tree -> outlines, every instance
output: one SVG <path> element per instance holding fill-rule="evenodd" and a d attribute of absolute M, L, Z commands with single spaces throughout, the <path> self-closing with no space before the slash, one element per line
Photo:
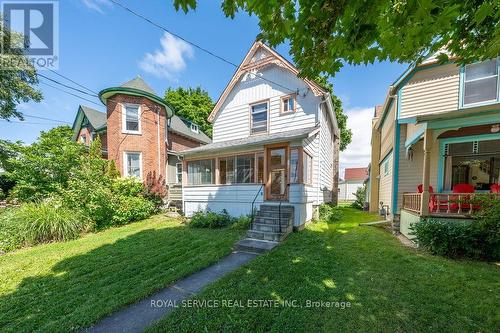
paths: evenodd
<path fill-rule="evenodd" d="M 199 87 L 195 88 L 196 89 L 190 88 L 185 89 L 183 88 L 173 89 L 169 88 L 165 93 L 165 100 L 173 107 L 176 114 L 177 115 L 186 119 L 192 121 L 200 126 L 201 130 L 211 137 L 212 133 L 212 125 L 207 120 L 208 116 L 214 107 L 214 104 L 208 93 Z"/>
<path fill-rule="evenodd" d="M 328 80 L 327 76 L 318 76 L 315 81 L 322 86 L 329 92 L 331 97 L 335 115 L 337 119 L 340 135 L 341 142 L 340 143 L 340 150 L 344 151 L 351 142 L 352 140 L 352 131 L 347 126 L 347 122 L 348 116 L 343 113 L 342 101 L 338 97 L 333 94 L 333 86 Z"/>
<path fill-rule="evenodd" d="M 86 149 L 83 145 L 72 140 L 72 129 L 68 126 L 61 126 L 52 129 L 46 132 L 41 132 L 39 139 L 29 146 L 18 145 L 15 157 L 8 159 L 10 166 L 8 174 L 9 178 L 16 182 L 12 195 L 22 201 L 35 201 L 46 197 L 62 188 L 66 187 L 72 174 L 72 169 L 79 164 Z"/>
<path fill-rule="evenodd" d="M 242 10 L 258 17 L 261 34 L 257 37 L 274 46 L 289 40 L 291 48 L 290 52 L 302 75 L 313 78 L 322 73 L 333 75 L 341 68 L 344 62 L 351 64 L 366 64 L 384 60 L 404 62 L 420 62 L 427 54 L 431 54 L 445 47 L 463 64 L 494 58 L 500 54 L 500 10 L 498 0 L 300 0 L 262 1 L 258 0 L 223 0 L 222 9 L 226 16 L 233 18 L 238 11 Z M 196 0 L 174 0 L 176 10 L 181 9 L 185 12 L 196 7 Z M 441 51 L 440 60 L 447 61 L 447 55 Z"/>
<path fill-rule="evenodd" d="M 34 87 L 38 82 L 38 80 L 35 69 L 22 52 L 21 50 L 11 48 L 11 45 L 17 45 L 17 40 L 24 40 L 21 35 L 11 32 L 5 28 L 2 20 L 0 18 L 0 44 L 3 48 L 0 57 L 0 119 L 8 119 L 12 117 L 16 117 L 22 120 L 23 118 L 22 113 L 17 110 L 16 106 L 22 102 L 34 101 L 39 102 L 42 100 L 42 94 Z"/>

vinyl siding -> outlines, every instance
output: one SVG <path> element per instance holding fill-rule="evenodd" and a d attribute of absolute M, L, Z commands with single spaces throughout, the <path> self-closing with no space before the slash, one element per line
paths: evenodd
<path fill-rule="evenodd" d="M 380 165 L 380 177 L 379 182 L 380 180 L 379 195 L 379 202 L 383 202 L 383 204 L 389 206 L 391 215 L 388 217 L 392 217 L 392 191 L 393 175 L 392 177 L 393 167 L 393 154 L 391 153 Z M 388 161 L 388 172 L 389 173 L 385 174 L 384 169 L 384 164 Z"/>
<path fill-rule="evenodd" d="M 354 194 L 357 190 L 358 188 L 363 187 L 363 183 L 361 182 L 353 183 L 345 182 L 341 182 L 339 185 L 339 201 L 352 201 L 356 200 L 356 198 Z"/>
<path fill-rule="evenodd" d="M 315 126 L 318 121 L 318 107 L 321 100 L 312 93 L 304 82 L 289 72 L 276 66 L 264 67 L 261 74 L 269 80 L 278 84 L 271 83 L 249 74 L 245 74 L 235 86 L 227 98 L 213 124 L 213 142 L 217 142 L 248 137 L 250 133 L 250 105 L 256 102 L 268 100 L 269 104 L 268 125 L 269 133 L 276 133 Z M 281 97 L 292 93 L 283 86 L 295 90 L 299 89 L 300 93 L 296 98 L 296 111 L 292 113 L 280 114 L 281 102 Z"/>
<path fill-rule="evenodd" d="M 312 158 L 313 169 L 312 172 L 312 183 L 304 185 L 305 195 L 308 202 L 312 202 L 316 205 L 319 201 L 319 147 L 320 143 L 319 134 L 303 140 L 303 144 L 304 152 L 308 153 Z"/>
<path fill-rule="evenodd" d="M 393 147 L 394 137 L 395 114 L 396 110 L 395 103 L 393 103 L 388 113 L 381 129 L 381 149 L 380 153 L 381 153 L 380 157 L 381 161 Z"/>
<path fill-rule="evenodd" d="M 459 68 L 454 64 L 449 64 L 421 70 L 415 73 L 415 74 L 402 89 L 400 118 L 408 118 L 418 116 L 443 113 L 457 110 L 459 105 Z"/>
<path fill-rule="evenodd" d="M 320 178 L 319 183 L 320 189 L 319 203 L 328 202 L 332 201 L 333 182 L 334 172 L 334 142 L 335 138 L 332 129 L 331 122 L 324 107 L 322 107 L 320 111 L 321 120 L 320 141 L 319 157 L 320 169 Z"/>

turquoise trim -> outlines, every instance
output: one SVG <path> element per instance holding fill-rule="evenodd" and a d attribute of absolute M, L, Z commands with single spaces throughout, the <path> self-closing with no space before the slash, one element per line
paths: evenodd
<path fill-rule="evenodd" d="M 424 133 L 427 128 L 427 123 L 423 123 L 425 124 L 422 124 L 419 130 L 409 138 L 405 141 L 405 148 L 408 148 L 415 143 L 420 140 Z"/>
<path fill-rule="evenodd" d="M 497 69 L 497 95 L 495 100 L 486 101 L 467 105 L 464 105 L 464 93 L 465 71 L 465 66 L 461 66 L 459 71 L 460 75 L 459 84 L 459 109 L 465 109 L 474 108 L 478 107 L 491 105 L 495 104 L 500 103 L 500 57 L 497 57 L 496 61 Z"/>
<path fill-rule="evenodd" d="M 485 111 L 479 113 L 466 115 L 456 115 L 461 118 L 455 118 L 444 120 L 435 120 L 437 121 L 428 120 L 428 128 L 433 129 L 437 129 L 456 128 L 466 126 L 485 125 L 490 124 L 494 124 L 499 123 L 499 117 L 500 109 L 493 110 Z"/>
<path fill-rule="evenodd" d="M 482 141 L 500 139 L 500 133 L 494 133 L 492 134 L 475 135 L 469 136 L 459 137 L 440 139 L 439 144 L 439 151 L 438 174 L 438 178 L 437 182 L 438 192 L 443 192 L 444 182 L 444 165 L 445 161 L 444 150 L 446 144 L 452 143 L 456 143 L 476 141 Z"/>
<path fill-rule="evenodd" d="M 408 118 L 398 119 L 398 123 L 401 124 L 416 124 L 417 122 L 417 118 L 415 117 L 410 117 L 412 118 Z"/>
<path fill-rule="evenodd" d="M 393 153 L 393 149 L 390 149 L 388 152 L 381 161 L 380 163 L 379 161 L 379 166 L 383 164 L 383 163 L 387 161 L 387 160 L 391 155 Z"/>
<path fill-rule="evenodd" d="M 398 212 L 398 194 L 399 172 L 399 157 L 400 153 L 399 149 L 400 143 L 400 126 L 396 120 L 395 125 L 395 137 L 394 150 L 395 152 L 393 160 L 393 181 L 392 206 L 391 208 L 393 212 Z M 397 107 L 399 110 L 399 102 Z"/>

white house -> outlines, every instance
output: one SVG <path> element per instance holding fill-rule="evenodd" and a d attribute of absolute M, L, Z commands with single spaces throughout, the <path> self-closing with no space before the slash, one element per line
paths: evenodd
<path fill-rule="evenodd" d="M 271 210 L 278 205 L 291 212 L 294 226 L 299 227 L 313 218 L 314 208 L 325 202 L 336 202 L 337 198 L 339 134 L 330 94 L 314 81 L 298 78 L 298 69 L 273 50 L 261 42 L 255 42 L 249 51 L 217 102 L 208 119 L 213 125 L 213 143 L 183 151 L 183 210 L 188 217 L 198 210 L 220 211 L 224 209 L 234 216 L 246 215 L 252 213 L 252 207 Z"/>
<path fill-rule="evenodd" d="M 343 180 L 339 181 L 339 201 L 352 201 L 356 200 L 355 194 L 358 189 L 363 187 L 365 182 L 368 177 L 368 168 L 364 167 L 365 168 L 346 168 Z"/>

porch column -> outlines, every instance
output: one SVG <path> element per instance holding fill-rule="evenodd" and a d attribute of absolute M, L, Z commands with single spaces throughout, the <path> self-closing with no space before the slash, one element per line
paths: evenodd
<path fill-rule="evenodd" d="M 423 190 L 421 197 L 421 215 L 425 216 L 429 215 L 429 203 L 430 195 L 429 191 L 430 181 L 430 172 L 431 154 L 433 139 L 433 129 L 426 129 L 424 133 L 424 149 L 423 172 L 423 176 L 422 180 Z"/>

